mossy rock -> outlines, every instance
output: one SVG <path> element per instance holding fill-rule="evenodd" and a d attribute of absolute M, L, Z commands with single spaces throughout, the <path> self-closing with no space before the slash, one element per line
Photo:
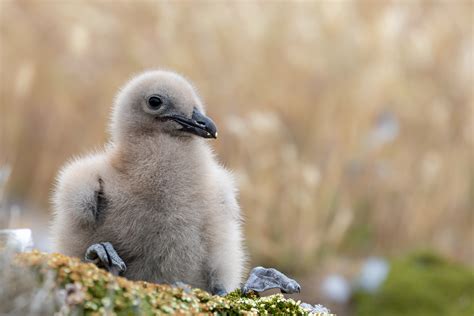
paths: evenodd
<path fill-rule="evenodd" d="M 33 294 L 24 294 L 28 289 L 17 289 L 15 294 L 10 295 L 16 299 L 22 295 L 26 296 L 24 300 L 32 304 L 39 304 L 35 308 L 39 311 L 44 311 L 43 305 L 50 306 L 44 314 L 53 312 L 64 315 L 150 315 L 172 314 L 183 315 L 195 314 L 204 315 L 208 314 L 219 315 L 310 315 L 307 311 L 299 306 L 300 302 L 285 298 L 280 294 L 264 297 L 259 297 L 254 294 L 243 295 L 238 289 L 224 297 L 214 296 L 209 293 L 199 289 L 188 289 L 137 281 L 131 281 L 121 277 L 116 277 L 92 264 L 84 263 L 77 259 L 58 254 L 48 254 L 35 251 L 17 255 L 9 270 L 10 281 L 5 281 L 10 290 L 22 283 L 19 279 L 24 279 L 24 275 L 30 274 L 34 277 L 29 282 L 28 290 L 35 289 Z M 5 302 L 4 308 L 11 302 Z M 16 274 L 15 280 L 10 276 Z M 40 295 L 39 303 L 36 301 Z"/>
<path fill-rule="evenodd" d="M 382 316 L 396 316 L 400 315 L 409 316 L 429 315 L 460 316 L 464 315 L 469 316 L 474 315 L 474 273 L 473 269 L 447 260 L 428 252 L 414 254 L 405 258 L 393 261 L 388 277 L 379 290 L 374 293 L 359 291 L 355 293 L 355 307 L 357 316 L 375 315 Z"/>

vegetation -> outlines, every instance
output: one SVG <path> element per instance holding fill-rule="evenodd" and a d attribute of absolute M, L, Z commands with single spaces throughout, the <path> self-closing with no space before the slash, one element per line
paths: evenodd
<path fill-rule="evenodd" d="M 206 103 L 207 111 L 219 127 L 219 139 L 212 143 L 220 160 L 236 174 L 245 221 L 245 235 L 252 266 L 264 264 L 295 275 L 315 290 L 302 293 L 307 301 L 321 297 L 318 283 L 328 272 L 352 276 L 357 273 L 357 263 L 369 256 L 395 257 L 426 246 L 447 258 L 473 265 L 474 146 L 473 1 L 244 1 L 66 1 L 0 0 L 0 182 L 12 170 L 4 196 L 0 187 L 0 228 L 32 227 L 38 248 L 47 249 L 40 238 L 48 219 L 48 197 L 59 167 L 72 157 L 101 147 L 107 140 L 107 120 L 115 92 L 133 74 L 149 68 L 168 68 L 179 72 L 192 79 Z M 385 315 L 474 314 L 464 293 L 472 293 L 472 272 L 444 260 L 422 265 L 413 258 L 395 261 L 386 284 L 378 294 L 358 293 L 354 307 L 359 315 Z M 25 272 L 19 279 L 1 279 L 0 294 L 11 289 L 4 286 L 14 284 L 17 291 L 31 296 L 13 294 L 0 305 L 47 307 L 42 291 L 28 292 L 35 278 Z M 83 299 L 84 287 L 72 282 L 56 287 L 56 268 L 38 268 L 53 258 L 37 253 L 25 260 L 38 269 L 46 286 L 80 295 L 67 295 L 71 301 Z M 189 305 L 169 293 L 180 290 L 165 288 L 158 294 L 191 308 L 210 308 L 213 297 L 207 302 L 191 293 Z M 94 300 L 95 308 L 110 308 L 109 300 Z M 93 311 L 92 302 L 70 305 Z M 153 294 L 142 303 L 153 308 Z M 143 290 L 150 285 L 127 283 Z M 215 309 L 231 304 L 229 298 Z M 38 264 L 28 261 L 38 257 Z M 77 274 L 63 272 L 70 278 Z M 122 305 L 114 301 L 114 309 Z"/>
<path fill-rule="evenodd" d="M 92 264 L 83 263 L 78 259 L 58 254 L 47 254 L 34 251 L 16 256 L 14 270 L 10 267 L 8 284 L 0 290 L 13 291 L 22 284 L 21 280 L 33 272 L 35 276 L 25 290 L 14 293 L 16 301 L 23 295 L 25 303 L 22 309 L 16 310 L 25 313 L 30 310 L 45 314 L 57 312 L 61 315 L 150 315 L 171 314 L 186 315 L 190 314 L 239 315 L 308 315 L 308 312 L 299 306 L 300 303 L 291 299 L 286 299 L 280 294 L 264 297 L 259 297 L 254 294 L 244 295 L 238 289 L 224 297 L 214 296 L 199 289 L 192 289 L 184 286 L 180 287 L 152 284 L 145 282 L 134 282 L 120 277 L 116 277 Z M 8 314 L 8 302 L 2 302 L 1 312 Z M 5 293 L 1 293 L 0 298 L 4 299 L 8 297 Z M 35 300 L 38 296 L 42 297 L 41 301 Z M 16 280 L 12 275 L 16 275 Z"/>
<path fill-rule="evenodd" d="M 219 139 L 213 143 L 221 161 L 235 171 L 246 221 L 246 238 L 253 261 L 294 273 L 312 272 L 329 254 L 362 257 L 368 254 L 396 255 L 409 249 L 428 245 L 448 256 L 473 263 L 474 248 L 466 243 L 472 239 L 472 206 L 474 202 L 474 130 L 472 1 L 312 1 L 292 2 L 142 1 L 138 3 L 99 1 L 16 1 L 0 0 L 0 164 L 8 164 L 13 169 L 6 196 L 11 200 L 22 201 L 46 212 L 49 193 L 58 168 L 71 157 L 102 146 L 107 138 L 107 120 L 116 90 L 130 77 L 141 70 L 158 67 L 174 69 L 192 79 L 206 103 L 208 113 L 219 126 Z M 35 221 L 23 216 L 19 225 L 33 225 Z"/>
<path fill-rule="evenodd" d="M 380 289 L 374 293 L 370 293 L 359 291 L 355 296 L 355 316 L 369 316 L 373 315 L 384 316 L 396 316 L 400 315 L 411 316 L 427 315 L 466 316 L 474 315 L 474 270 L 456 263 L 451 262 L 430 253 L 420 253 L 394 261 L 387 279 Z"/>

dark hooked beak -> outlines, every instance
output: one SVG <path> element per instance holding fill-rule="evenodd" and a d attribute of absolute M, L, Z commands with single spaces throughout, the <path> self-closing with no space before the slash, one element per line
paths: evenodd
<path fill-rule="evenodd" d="M 182 130 L 196 135 L 205 138 L 217 138 L 217 129 L 213 121 L 209 118 L 204 115 L 195 107 L 194 107 L 191 119 L 181 115 L 173 115 L 169 117 L 182 126 Z"/>

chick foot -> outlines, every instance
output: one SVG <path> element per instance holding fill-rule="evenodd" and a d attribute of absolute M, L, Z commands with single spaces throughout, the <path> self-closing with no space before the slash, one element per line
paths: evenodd
<path fill-rule="evenodd" d="M 271 268 L 256 267 L 252 270 L 248 279 L 241 289 L 244 294 L 246 294 L 250 291 L 261 292 L 271 289 L 275 288 L 279 288 L 282 293 L 292 294 L 295 293 L 299 293 L 301 289 L 300 285 L 294 280 L 286 276 L 282 273 L 275 269 Z"/>
<path fill-rule="evenodd" d="M 211 294 L 221 296 L 226 296 L 228 293 L 225 289 L 224 287 L 220 286 L 214 286 L 211 290 Z"/>
<path fill-rule="evenodd" d="M 126 266 L 124 262 L 117 253 L 114 248 L 110 242 L 103 242 L 91 245 L 87 250 L 85 256 L 85 261 L 90 262 L 96 264 L 99 268 L 103 268 L 105 269 L 114 275 L 119 275 L 126 271 Z"/>

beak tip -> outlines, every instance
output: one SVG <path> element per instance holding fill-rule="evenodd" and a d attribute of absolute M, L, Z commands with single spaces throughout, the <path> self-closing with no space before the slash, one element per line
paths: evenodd
<path fill-rule="evenodd" d="M 205 138 L 211 138 L 215 139 L 219 138 L 217 136 L 217 132 L 215 133 L 207 132 L 207 137 Z"/>

